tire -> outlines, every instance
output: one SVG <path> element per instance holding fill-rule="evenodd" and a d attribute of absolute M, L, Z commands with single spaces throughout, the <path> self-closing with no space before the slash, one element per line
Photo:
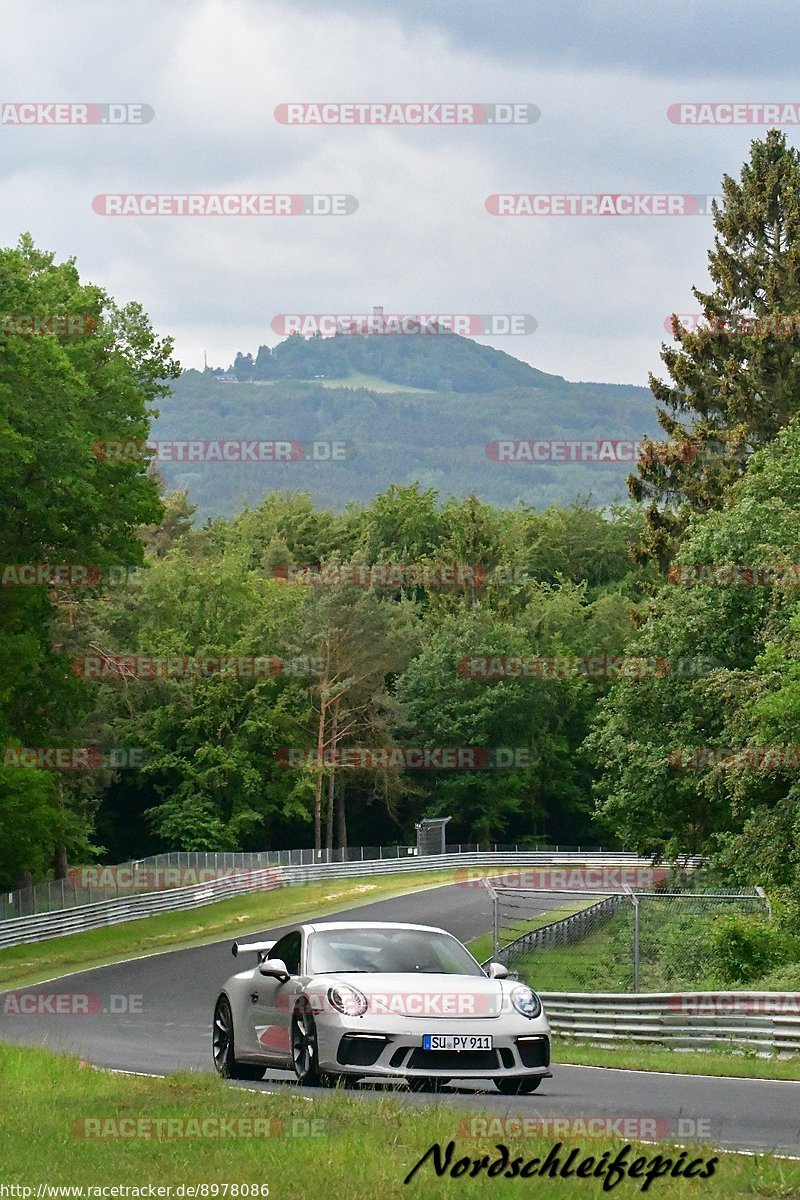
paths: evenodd
<path fill-rule="evenodd" d="M 215 1068 L 220 1076 L 224 1078 L 248 1080 L 254 1081 L 263 1079 L 265 1067 L 237 1062 L 234 1056 L 234 1030 L 232 1013 L 229 1001 L 225 995 L 221 995 L 218 999 L 215 1007 L 212 1031 L 212 1048 Z"/>
<path fill-rule="evenodd" d="M 505 1095 L 522 1095 L 529 1094 L 537 1090 L 541 1083 L 543 1077 L 539 1076 L 527 1076 L 529 1077 L 515 1078 L 499 1077 L 494 1080 L 495 1085 L 500 1092 Z"/>
<path fill-rule="evenodd" d="M 450 1082 L 449 1078 L 431 1077 L 408 1077 L 407 1083 L 410 1090 L 416 1092 L 437 1092 Z"/>
<path fill-rule="evenodd" d="M 304 1086 L 317 1087 L 331 1086 L 335 1082 L 335 1078 L 319 1071 L 318 1045 L 316 1027 L 313 1015 L 307 1002 L 301 1001 L 296 1007 L 291 1021 L 290 1040 L 293 1068 L 298 1083 Z"/>

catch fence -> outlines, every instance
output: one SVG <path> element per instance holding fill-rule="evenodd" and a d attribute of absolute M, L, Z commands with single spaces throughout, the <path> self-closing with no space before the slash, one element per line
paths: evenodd
<path fill-rule="evenodd" d="M 656 888 L 635 891 L 629 886 L 548 890 L 488 883 L 493 905 L 492 956 L 540 992 L 632 993 L 731 986 L 724 972 L 726 919 L 734 914 L 766 922 L 771 918 L 770 902 L 761 888 L 746 891 L 668 890 Z"/>
<path fill-rule="evenodd" d="M 419 856 L 416 846 L 392 845 L 325 850 L 301 849 L 250 852 L 172 851 L 112 865 L 94 865 L 71 868 L 65 878 L 41 882 L 26 888 L 0 892 L 0 921 L 64 910 L 101 902 L 213 881 L 235 873 L 245 873 L 280 867 L 316 867 L 322 865 L 394 862 L 402 870 L 408 860 L 422 859 L 427 868 L 432 856 Z M 444 850 L 447 856 L 467 856 L 473 854 L 540 856 L 542 862 L 569 861 L 575 854 L 588 856 L 588 860 L 611 857 L 616 861 L 640 861 L 635 854 L 623 851 L 607 851 L 600 848 L 536 845 L 532 846 L 485 844 L 448 844 Z"/>
<path fill-rule="evenodd" d="M 631 864 L 638 862 L 643 868 L 648 861 L 612 852 L 607 855 L 523 852 L 478 853 L 449 854 L 341 863 L 317 863 L 307 866 L 265 867 L 250 870 L 235 866 L 184 867 L 177 883 L 159 889 L 150 884 L 150 890 L 137 894 L 131 876 L 118 876 L 121 892 L 113 898 L 74 905 L 50 912 L 22 915 L 0 922 L 0 947 L 27 943 L 164 913 L 196 908 L 230 897 L 327 880 L 372 878 L 384 875 L 446 871 L 453 872 L 455 882 L 469 886 L 472 872 L 481 877 L 497 871 L 497 863 L 510 860 L 526 868 L 540 869 L 566 863 L 583 870 L 596 870 L 599 863 L 606 869 L 632 869 Z"/>

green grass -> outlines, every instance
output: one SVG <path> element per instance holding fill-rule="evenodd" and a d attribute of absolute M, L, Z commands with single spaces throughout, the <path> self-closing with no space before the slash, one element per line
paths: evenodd
<path fill-rule="evenodd" d="M 443 1103 L 421 1107 L 408 1105 L 398 1093 L 377 1098 L 338 1092 L 305 1101 L 289 1086 L 275 1094 L 226 1086 L 214 1076 L 126 1077 L 80 1067 L 75 1060 L 39 1050 L 0 1046 L 0 1089 L 12 1101 L 0 1109 L 0 1183 L 33 1187 L 37 1185 L 167 1187 L 207 1185 L 239 1185 L 267 1185 L 271 1200 L 334 1197 L 338 1200 L 450 1195 L 458 1197 L 544 1195 L 584 1198 L 604 1195 L 600 1179 L 531 1179 L 529 1189 L 522 1180 L 463 1176 L 438 1179 L 428 1161 L 405 1187 L 403 1180 L 434 1143 L 456 1142 L 453 1158 L 497 1158 L 497 1142 L 506 1142 L 512 1157 L 543 1159 L 556 1141 L 562 1141 L 561 1162 L 572 1147 L 580 1147 L 581 1156 L 613 1155 L 625 1144 L 617 1139 L 505 1135 L 473 1136 L 472 1112 Z M 720 1153 L 699 1145 L 683 1160 L 718 1158 L 713 1178 L 693 1181 L 668 1177 L 655 1180 L 650 1194 L 664 1200 L 687 1196 L 768 1200 L 799 1195 L 800 1165 L 785 1159 Z M 665 1142 L 657 1147 L 634 1144 L 629 1156 L 652 1160 L 657 1153 L 676 1161 L 680 1152 Z M 220 1121 L 249 1122 L 262 1136 L 229 1136 L 232 1130 L 248 1131 L 248 1125 L 228 1126 L 228 1137 L 212 1137 Z M 613 1190 L 616 1197 L 640 1197 L 643 1179 L 625 1179 Z M 478 1100 L 473 1111 L 480 1121 L 498 1113 L 481 1112 Z M 191 1138 L 175 1136 L 176 1128 L 202 1134 Z M 130 1136 L 110 1138 L 109 1131 L 121 1129 Z M 85 1137 L 87 1128 L 105 1135 Z"/>
<path fill-rule="evenodd" d="M 622 912 L 612 916 L 601 926 L 574 943 L 532 950 L 522 955 L 513 965 L 523 979 L 537 990 L 566 991 L 626 991 L 632 988 L 632 946 L 626 955 L 622 949 L 626 936 L 631 920 L 629 912 Z M 643 984 L 641 990 L 652 990 Z"/>
<path fill-rule="evenodd" d="M 681 1051 L 651 1044 L 620 1041 L 612 1046 L 581 1043 L 569 1038 L 554 1036 L 552 1054 L 556 1063 L 583 1065 L 622 1069 L 710 1076 L 800 1081 L 800 1054 L 785 1059 L 774 1055 L 763 1057 L 750 1050 L 697 1050 Z"/>
<path fill-rule="evenodd" d="M 426 389 L 405 385 L 361 372 L 353 372 L 342 378 L 306 379 L 304 380 L 286 379 L 259 381 L 254 381 L 257 385 L 266 386 L 274 386 L 275 384 L 302 383 L 316 384 L 326 388 L 362 388 L 381 393 L 410 393 L 428 395 L 436 394 L 433 389 Z"/>
<path fill-rule="evenodd" d="M 726 909 L 694 906 L 690 897 L 686 903 L 656 901 L 640 904 L 641 923 L 639 990 L 645 992 L 710 991 L 729 990 L 794 990 L 798 983 L 800 964 L 792 963 L 776 968 L 764 977 L 735 982 L 728 975 L 714 945 L 714 923 Z M 607 919 L 601 926 L 574 943 L 537 949 L 519 955 L 513 965 L 524 980 L 537 989 L 555 991 L 622 992 L 631 990 L 633 982 L 633 913 L 625 906 Z"/>
<path fill-rule="evenodd" d="M 452 881 L 452 871 L 428 871 L 370 877 L 344 878 L 277 889 L 269 892 L 255 892 L 206 905 L 190 911 L 167 913 L 40 942 L 0 950 L 0 989 L 25 986 L 76 971 L 162 951 L 210 943 L 231 936 L 239 937 L 294 919 L 309 919 L 324 913 Z"/>
<path fill-rule="evenodd" d="M 556 909 L 531 919 L 513 922 L 504 923 L 501 934 L 501 945 L 506 945 L 517 938 L 553 922 L 561 920 L 595 903 L 597 899 L 594 898 Z M 491 931 L 466 943 L 468 949 L 480 963 L 486 962 L 491 956 L 493 951 L 493 935 Z M 542 952 L 537 950 L 537 959 Z"/>

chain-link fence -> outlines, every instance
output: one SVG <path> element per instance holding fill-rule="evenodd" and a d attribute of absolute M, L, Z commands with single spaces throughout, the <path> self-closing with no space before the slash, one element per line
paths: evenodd
<path fill-rule="evenodd" d="M 398 845 L 361 847 L 328 850 L 298 849 L 255 852 L 201 852 L 173 851 L 114 865 L 96 865 L 72 868 L 66 878 L 42 882 L 29 887 L 0 893 L 0 921 L 22 916 L 42 914 L 133 895 L 200 883 L 234 872 L 246 872 L 272 867 L 307 866 L 330 863 L 353 863 L 391 859 L 407 859 L 420 854 L 417 846 Z M 534 846 L 485 844 L 446 844 L 444 853 L 453 855 L 485 852 L 508 853 L 526 851 L 549 853 L 606 853 L 600 848 L 538 845 Z"/>
<path fill-rule="evenodd" d="M 731 987 L 725 974 L 726 940 L 731 916 L 748 917 L 761 923 L 771 920 L 769 901 L 761 889 L 747 891 L 661 890 L 637 891 L 622 887 L 611 890 L 545 890 L 489 885 L 493 903 L 492 955 L 537 990 L 561 992 L 658 992 Z"/>

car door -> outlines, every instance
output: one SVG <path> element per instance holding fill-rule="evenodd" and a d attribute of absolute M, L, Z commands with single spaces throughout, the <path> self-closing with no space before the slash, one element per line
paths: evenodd
<path fill-rule="evenodd" d="M 284 1066 L 285 1060 L 291 1060 L 290 1036 L 290 1025 L 296 999 L 302 990 L 302 982 L 299 977 L 303 950 L 303 935 L 301 931 L 292 931 L 275 943 L 268 958 L 283 960 L 291 977 L 286 982 L 254 972 L 252 990 L 250 997 L 252 1018 L 256 1040 L 264 1053 Z"/>

